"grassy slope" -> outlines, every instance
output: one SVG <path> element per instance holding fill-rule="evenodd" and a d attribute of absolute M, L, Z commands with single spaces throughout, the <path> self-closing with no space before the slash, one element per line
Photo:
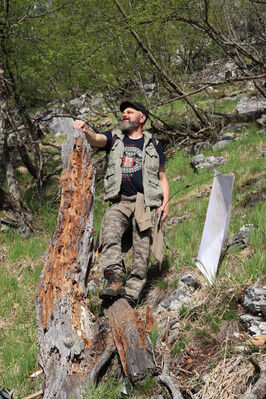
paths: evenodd
<path fill-rule="evenodd" d="M 163 276 L 152 282 L 157 291 L 165 291 L 174 286 L 180 273 L 187 271 L 194 273 L 203 283 L 204 303 L 196 311 L 189 308 L 183 310 L 183 318 L 180 336 L 170 349 L 178 364 L 183 362 L 182 354 L 191 345 L 198 349 L 204 342 L 210 343 L 222 328 L 224 322 L 230 322 L 237 319 L 239 301 L 243 296 L 244 289 L 252 284 L 263 274 L 265 261 L 263 242 L 265 235 L 265 211 L 262 200 L 252 207 L 248 206 L 252 198 L 263 191 L 263 187 L 255 184 L 263 177 L 264 161 L 259 149 L 263 148 L 263 135 L 259 134 L 256 125 L 249 125 L 240 132 L 241 140 L 233 143 L 224 150 L 203 152 L 207 155 L 223 155 L 226 159 L 225 168 L 218 168 L 220 172 L 232 171 L 235 175 L 232 217 L 229 234 L 233 234 L 244 224 L 251 223 L 257 226 L 251 237 L 249 247 L 243 250 L 229 250 L 221 265 L 215 287 L 206 286 L 203 276 L 195 268 L 192 258 L 197 255 L 207 208 L 213 173 L 204 171 L 195 174 L 189 166 L 191 158 L 180 151 L 167 161 L 167 172 L 172 193 L 190 183 L 191 188 L 180 191 L 171 201 L 171 216 L 179 216 L 183 219 L 178 225 L 167 227 L 165 237 L 170 250 L 164 250 L 170 266 Z M 28 373 L 38 367 L 37 356 L 38 352 L 35 316 L 35 299 L 43 254 L 54 227 L 57 208 L 50 201 L 36 212 L 43 230 L 37 235 L 22 239 L 12 232 L 0 232 L 0 293 L 0 386 L 15 388 L 15 397 L 20 398 L 38 390 L 40 381 L 29 378 Z M 95 207 L 95 220 L 98 228 L 103 212 L 102 204 L 98 200 Z M 179 183 L 173 180 L 180 175 Z M 220 351 L 224 354 L 225 348 L 221 346 Z M 189 381 L 183 380 L 184 386 Z"/>

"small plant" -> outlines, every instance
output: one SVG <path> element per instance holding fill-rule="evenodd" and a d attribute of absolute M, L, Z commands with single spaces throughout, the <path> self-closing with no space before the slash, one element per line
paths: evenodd
<path fill-rule="evenodd" d="M 189 340 L 188 337 L 183 334 L 179 336 L 178 340 L 175 344 L 172 350 L 172 354 L 176 356 L 177 355 L 181 353 L 189 344 Z"/>
<path fill-rule="evenodd" d="M 88 303 L 89 309 L 92 314 L 97 315 L 101 313 L 101 306 L 98 295 L 98 292 L 96 292 L 94 293 L 90 291 L 88 294 Z"/>
<path fill-rule="evenodd" d="M 185 306 L 182 306 L 181 310 L 180 308 L 180 319 L 184 319 L 188 320 L 193 321 L 198 319 L 198 310 L 197 312 L 196 308 L 189 308 Z"/>
<path fill-rule="evenodd" d="M 158 327 L 156 327 L 152 329 L 150 333 L 150 338 L 153 346 L 155 349 L 157 341 L 160 331 Z"/>
<path fill-rule="evenodd" d="M 229 321 L 233 320 L 237 320 L 237 310 L 231 309 L 233 310 L 228 310 L 224 311 L 224 312 L 222 316 L 223 320 Z"/>
<path fill-rule="evenodd" d="M 214 339 L 212 335 L 207 329 L 197 327 L 193 329 L 193 331 L 195 335 L 199 340 L 200 338 L 201 343 L 205 345 L 213 341 Z"/>
<path fill-rule="evenodd" d="M 219 331 L 220 327 L 222 321 L 220 317 L 216 315 L 212 314 L 208 314 L 207 317 L 208 323 L 209 321 L 211 331 L 215 333 Z"/>
<path fill-rule="evenodd" d="M 146 395 L 144 396 L 149 397 L 153 394 L 155 386 L 155 382 L 152 376 L 148 375 L 143 381 L 137 383 L 134 387 L 133 391 L 135 394 L 142 395 Z M 110 399 L 109 396 L 108 399 Z"/>
<path fill-rule="evenodd" d="M 157 286 L 162 290 L 167 290 L 169 285 L 168 281 L 166 280 L 160 280 L 157 282 Z"/>

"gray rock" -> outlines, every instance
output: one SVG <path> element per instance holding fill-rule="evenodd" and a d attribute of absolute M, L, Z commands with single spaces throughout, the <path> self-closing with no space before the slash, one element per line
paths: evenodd
<path fill-rule="evenodd" d="M 266 108 L 266 99 L 261 96 L 259 97 L 256 95 L 250 97 L 246 96 L 242 97 L 239 101 L 236 108 L 239 114 L 248 112 L 255 111 L 261 109 Z"/>
<path fill-rule="evenodd" d="M 80 112 L 77 118 L 80 119 L 87 119 L 85 118 L 89 115 L 93 115 L 93 113 L 89 107 L 84 107 L 80 109 L 79 112 Z"/>
<path fill-rule="evenodd" d="M 262 315 L 265 309 L 266 305 L 266 286 L 261 288 L 252 286 L 254 287 L 252 287 L 247 289 L 245 293 L 244 302 L 243 304 L 247 311 L 254 315 Z"/>
<path fill-rule="evenodd" d="M 166 308 L 170 311 L 180 311 L 180 310 L 185 304 L 189 303 L 190 299 L 186 297 L 184 297 L 180 299 L 182 300 L 174 299 L 173 298 L 170 302 L 169 306 Z"/>
<path fill-rule="evenodd" d="M 262 321 L 261 317 L 252 315 L 250 314 L 245 314 L 240 316 L 240 321 L 241 323 L 247 331 L 253 335 L 257 335 L 266 334 L 266 322 L 262 322 Z"/>
<path fill-rule="evenodd" d="M 224 141 L 233 140 L 237 137 L 236 133 L 230 132 L 226 132 L 219 136 L 218 141 Z"/>
<path fill-rule="evenodd" d="M 151 83 L 149 84 L 144 84 L 144 86 L 143 87 L 146 94 L 149 98 L 154 97 L 155 95 L 156 88 L 156 84 L 155 83 Z"/>
<path fill-rule="evenodd" d="M 258 203 L 261 201 L 265 201 L 266 195 L 266 194 L 263 193 L 261 194 L 256 195 L 254 198 L 252 198 L 248 205 L 249 207 L 253 207 Z"/>
<path fill-rule="evenodd" d="M 202 152 L 203 151 L 207 150 L 211 148 L 211 143 L 207 141 L 203 142 L 194 143 L 193 145 L 186 148 L 185 153 L 188 155 L 196 155 Z"/>
<path fill-rule="evenodd" d="M 214 150 L 221 149 L 227 148 L 226 147 L 232 143 L 232 142 L 231 138 L 230 140 L 225 140 L 219 141 L 212 146 L 213 151 Z"/>
<path fill-rule="evenodd" d="M 266 157 L 266 149 L 262 149 L 261 148 L 260 153 L 262 157 Z"/>
<path fill-rule="evenodd" d="M 231 246 L 236 247 L 240 247 L 238 248 L 242 249 L 248 246 L 249 240 L 249 238 L 252 232 L 255 230 L 256 226 L 253 224 L 247 224 L 243 226 L 242 226 L 238 232 L 231 238 L 230 238 L 228 242 L 227 247 L 228 248 Z"/>
<path fill-rule="evenodd" d="M 85 96 L 81 96 L 81 97 L 76 98 L 70 101 L 70 104 L 76 108 L 82 108 L 80 107 L 84 106 L 85 102 Z"/>
<path fill-rule="evenodd" d="M 223 82 L 224 80 L 232 78 L 237 76 L 237 68 L 235 64 L 231 61 L 229 61 L 222 65 L 220 66 L 219 71 L 215 75 L 210 77 L 209 80 L 214 83 Z"/>
<path fill-rule="evenodd" d="M 180 328 L 181 326 L 179 322 L 175 322 L 171 327 L 171 330 L 175 330 Z"/>
<path fill-rule="evenodd" d="M 202 154 L 200 154 L 192 158 L 191 163 L 192 168 L 196 171 L 197 171 L 204 168 L 210 169 L 214 169 L 216 167 L 225 165 L 225 161 L 223 157 L 219 157 L 211 156 L 204 158 L 206 157 Z"/>
<path fill-rule="evenodd" d="M 172 217 L 171 217 L 167 220 L 166 224 L 169 225 L 177 224 L 180 223 L 183 219 L 182 217 L 174 216 Z"/>
<path fill-rule="evenodd" d="M 183 306 L 184 305 L 190 302 L 190 297 L 191 295 L 188 289 L 183 282 L 179 282 L 179 285 L 177 289 L 167 298 L 163 301 L 162 301 L 160 305 L 166 309 L 170 311 L 179 311 Z"/>
<path fill-rule="evenodd" d="M 238 132 L 241 131 L 247 127 L 244 124 L 240 123 L 231 123 L 227 125 L 222 129 L 222 131 L 226 131 L 229 130 L 234 132 Z"/>
<path fill-rule="evenodd" d="M 191 275 L 189 274 L 187 274 L 182 277 L 181 277 L 180 281 L 187 285 L 188 286 L 193 288 L 196 289 L 200 287 L 200 285 L 196 279 Z"/>
<path fill-rule="evenodd" d="M 181 176 L 176 176 L 175 178 L 171 179 L 171 182 L 177 182 L 181 180 Z"/>
<path fill-rule="evenodd" d="M 69 134 L 73 134 L 74 131 L 72 126 L 74 121 L 73 118 L 67 117 L 53 117 L 50 123 L 48 123 L 49 130 L 53 132 L 57 138 L 57 136 L 68 136 Z"/>
<path fill-rule="evenodd" d="M 102 105 L 106 102 L 104 102 L 103 94 L 101 93 L 99 93 L 95 95 L 96 96 L 92 98 L 90 103 L 92 107 L 94 107 Z"/>
<path fill-rule="evenodd" d="M 258 187 L 262 186 L 266 184 L 266 179 L 262 178 L 264 179 L 261 179 L 257 182 L 256 182 L 255 186 Z"/>
<path fill-rule="evenodd" d="M 263 127 L 266 126 L 266 114 L 263 114 L 260 118 L 255 121 L 258 123 L 258 125 Z"/>

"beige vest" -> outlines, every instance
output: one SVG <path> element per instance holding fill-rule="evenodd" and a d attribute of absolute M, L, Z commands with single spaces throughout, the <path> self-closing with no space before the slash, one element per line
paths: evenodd
<path fill-rule="evenodd" d="M 145 206 L 160 206 L 162 202 L 163 193 L 158 176 L 159 168 L 159 155 L 152 141 L 152 135 L 144 130 L 144 141 L 142 163 L 143 182 Z M 124 135 L 120 129 L 112 130 L 112 136 L 116 133 L 117 138 L 112 146 L 107 163 L 107 169 L 104 181 L 104 200 L 106 201 L 118 199 L 119 197 L 122 180 L 122 167 L 121 167 L 124 155 L 124 145 L 123 141 Z"/>

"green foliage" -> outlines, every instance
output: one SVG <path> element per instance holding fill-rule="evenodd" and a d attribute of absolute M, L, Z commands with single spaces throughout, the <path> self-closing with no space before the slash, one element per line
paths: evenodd
<path fill-rule="evenodd" d="M 174 356 L 175 356 L 179 355 L 182 351 L 186 349 L 186 348 L 189 344 L 189 337 L 184 334 L 180 334 L 177 341 L 171 351 Z"/>
<path fill-rule="evenodd" d="M 137 382 L 133 389 L 133 393 L 140 395 L 145 395 L 146 397 L 150 397 L 154 392 L 155 385 L 155 381 L 153 377 L 149 375 L 147 375 L 147 376 L 143 381 Z"/>
<path fill-rule="evenodd" d="M 159 336 L 160 330 L 157 326 L 153 328 L 150 333 L 150 337 L 153 347 L 156 348 L 157 340 Z"/>
<path fill-rule="evenodd" d="M 88 297 L 88 305 L 91 313 L 95 315 L 100 315 L 98 314 L 102 313 L 101 305 L 98 297 L 99 293 L 97 290 L 95 293 L 89 292 Z"/>
<path fill-rule="evenodd" d="M 213 341 L 214 339 L 213 335 L 206 329 L 204 328 L 199 328 L 197 327 L 193 329 L 193 331 L 194 335 L 199 339 L 202 344 L 207 344 Z"/>
<path fill-rule="evenodd" d="M 157 286 L 162 290 L 167 290 L 169 285 L 169 284 L 168 280 L 160 280 L 157 282 Z"/>

